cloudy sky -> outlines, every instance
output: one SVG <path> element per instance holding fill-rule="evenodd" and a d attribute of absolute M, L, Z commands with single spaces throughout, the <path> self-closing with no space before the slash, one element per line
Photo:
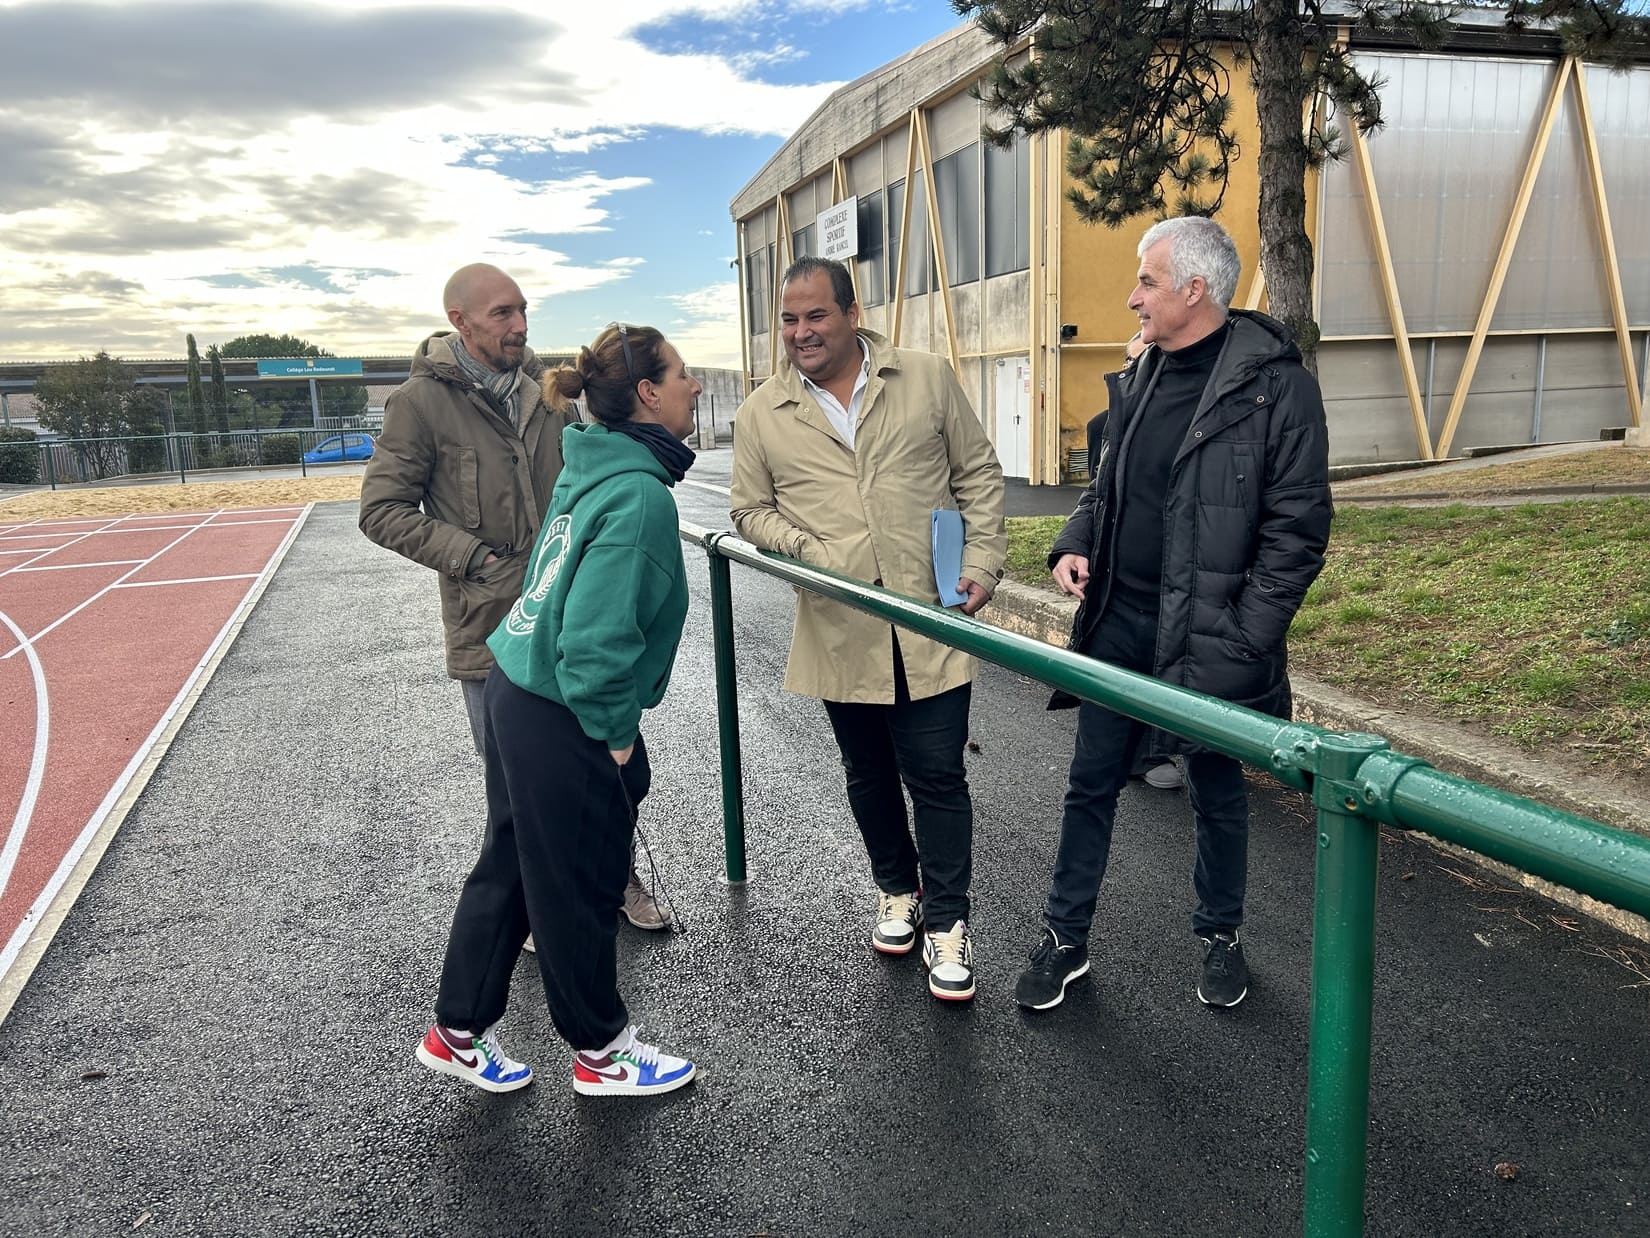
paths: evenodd
<path fill-rule="evenodd" d="M 293 333 L 342 356 L 402 353 L 443 322 L 439 290 L 453 267 L 482 258 L 513 273 L 530 299 L 530 343 L 547 349 L 583 341 L 615 317 L 661 325 L 694 365 L 738 365 L 738 315 L 728 201 L 831 90 L 958 23 L 946 0 L 623 0 L 619 3 L 432 0 L 116 0 L 0 0 L 0 360 L 69 358 L 103 349 L 121 357 L 182 356 L 186 331 L 204 347 L 248 332 Z"/>

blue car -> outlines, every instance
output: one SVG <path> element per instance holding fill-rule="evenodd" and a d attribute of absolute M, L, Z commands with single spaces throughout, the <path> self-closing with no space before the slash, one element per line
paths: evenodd
<path fill-rule="evenodd" d="M 371 458 L 374 453 L 374 440 L 370 435 L 363 433 L 349 433 L 341 435 L 334 435 L 322 440 L 312 449 L 304 454 L 303 459 L 306 464 L 335 463 L 347 461 L 363 461 Z"/>

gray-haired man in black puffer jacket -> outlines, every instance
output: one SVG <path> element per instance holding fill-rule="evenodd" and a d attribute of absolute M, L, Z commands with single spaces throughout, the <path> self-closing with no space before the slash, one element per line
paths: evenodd
<path fill-rule="evenodd" d="M 1060 589 L 1081 599 L 1071 645 L 1086 655 L 1283 718 L 1291 714 L 1285 638 L 1293 617 L 1323 563 L 1332 515 L 1327 469 L 1327 432 L 1321 395 L 1286 327 L 1261 313 L 1228 310 L 1241 267 L 1226 230 L 1206 217 L 1183 217 L 1160 222 L 1141 239 L 1139 281 L 1128 302 L 1140 318 L 1147 350 L 1128 371 L 1108 377 L 1111 413 L 1089 488 L 1050 551 L 1049 562 Z M 1197 996 L 1211 1006 L 1235 1006 L 1248 992 L 1249 975 L 1239 938 L 1246 879 L 1248 808 L 1241 764 L 1099 707 L 1084 701 L 1080 712 L 1056 862 L 1045 911 L 1045 928 L 1015 989 L 1020 1006 L 1041 1010 L 1060 1004 L 1067 984 L 1088 971 L 1087 937 L 1109 851 L 1116 801 L 1142 743 L 1159 752 L 1182 751 L 1197 831 L 1193 927 L 1204 952 Z"/>

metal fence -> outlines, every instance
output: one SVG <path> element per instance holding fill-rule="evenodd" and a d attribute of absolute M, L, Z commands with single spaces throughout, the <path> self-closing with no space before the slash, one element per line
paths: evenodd
<path fill-rule="evenodd" d="M 710 569 L 727 875 L 733 883 L 745 880 L 745 847 L 730 564 L 735 562 L 861 610 L 1268 771 L 1282 783 L 1309 793 L 1318 812 L 1304 1189 L 1304 1231 L 1308 1238 L 1342 1238 L 1363 1233 L 1369 1093 L 1378 827 L 1422 831 L 1645 917 L 1650 915 L 1650 840 L 1438 771 L 1420 759 L 1395 752 L 1377 735 L 1334 732 L 1311 724 L 1285 722 L 771 554 L 733 536 L 682 523 L 681 538 L 706 550 Z"/>
<path fill-rule="evenodd" d="M 187 481 L 189 474 L 217 470 L 241 470 L 297 466 L 302 473 L 340 460 L 306 462 L 303 456 L 337 435 L 372 434 L 371 429 L 355 418 L 334 418 L 335 427 L 271 428 L 200 434 L 170 434 L 78 439 L 54 438 L 0 440 L 0 484 L 50 487 L 108 481 L 155 480 L 175 474 L 179 481 Z"/>

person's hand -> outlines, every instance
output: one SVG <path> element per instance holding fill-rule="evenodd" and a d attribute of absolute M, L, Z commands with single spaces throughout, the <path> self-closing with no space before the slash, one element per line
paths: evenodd
<path fill-rule="evenodd" d="M 965 577 L 959 579 L 956 588 L 958 592 L 965 595 L 965 601 L 960 604 L 958 608 L 965 615 L 973 615 L 981 609 L 990 601 L 992 594 L 991 590 Z"/>
<path fill-rule="evenodd" d="M 498 557 L 495 553 L 489 552 L 482 561 L 483 566 L 497 561 Z"/>
<path fill-rule="evenodd" d="M 623 767 L 632 756 L 634 748 L 634 742 L 621 749 L 610 749 L 610 753 L 616 765 Z"/>
<path fill-rule="evenodd" d="M 1075 554 L 1065 554 L 1058 559 L 1052 570 L 1053 577 L 1059 589 L 1066 594 L 1081 599 L 1085 597 L 1089 574 L 1089 566 L 1085 557 Z"/>

